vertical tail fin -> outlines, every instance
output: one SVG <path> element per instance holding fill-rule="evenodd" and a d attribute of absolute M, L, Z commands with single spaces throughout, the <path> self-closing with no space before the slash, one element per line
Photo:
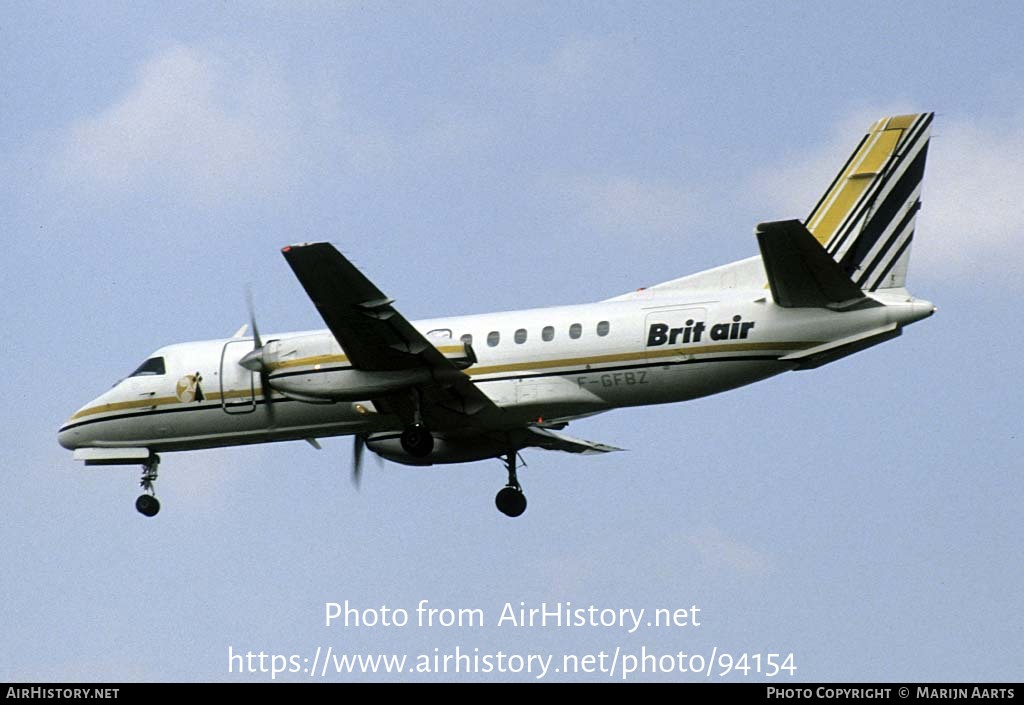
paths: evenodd
<path fill-rule="evenodd" d="M 806 227 L 861 289 L 870 291 L 904 287 L 916 215 L 921 203 L 920 196 L 933 112 L 882 118 L 871 127 L 805 222 Z"/>

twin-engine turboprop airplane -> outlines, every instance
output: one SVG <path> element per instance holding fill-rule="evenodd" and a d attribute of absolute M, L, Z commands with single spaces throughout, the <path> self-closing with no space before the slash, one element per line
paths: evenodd
<path fill-rule="evenodd" d="M 721 392 L 787 371 L 812 369 L 900 335 L 904 326 L 933 314 L 933 304 L 912 297 L 904 287 L 933 114 L 887 117 L 873 124 L 806 220 L 762 223 L 755 229 L 761 255 L 595 303 L 410 322 L 399 313 L 393 302 L 329 243 L 285 246 L 283 255 L 325 321 L 328 330 L 261 336 L 252 319 L 252 335 L 171 345 L 157 350 L 124 380 L 73 414 L 59 431 L 59 443 L 88 465 L 141 464 L 143 493 L 135 504 L 140 513 L 153 517 L 160 508 L 153 489 L 160 453 L 243 444 L 303 439 L 318 447 L 317 438 L 354 434 L 356 479 L 364 447 L 391 461 L 415 466 L 503 458 L 509 479 L 495 501 L 504 514 L 518 517 L 527 505 L 516 472 L 518 451 L 532 447 L 586 454 L 616 451 L 612 446 L 571 437 L 561 432 L 570 421 L 616 408 L 683 401 Z"/>

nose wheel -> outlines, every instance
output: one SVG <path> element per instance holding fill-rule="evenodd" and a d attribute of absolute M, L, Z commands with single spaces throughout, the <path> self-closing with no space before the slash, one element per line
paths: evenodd
<path fill-rule="evenodd" d="M 516 467 L 517 453 L 511 450 L 505 457 L 505 462 L 508 473 L 508 484 L 498 492 L 495 499 L 496 507 L 505 515 L 511 517 L 518 517 L 524 513 L 528 504 L 517 478 Z"/>
<path fill-rule="evenodd" d="M 145 516 L 150 517 L 154 516 L 159 512 L 160 504 L 156 497 L 148 494 L 142 494 L 137 499 L 135 504 L 137 511 L 138 511 Z"/>
<path fill-rule="evenodd" d="M 138 511 L 145 516 L 152 517 L 158 513 L 161 505 L 155 496 L 154 484 L 157 478 L 157 470 L 159 463 L 159 455 L 153 454 L 143 465 L 142 477 L 140 483 L 145 493 L 139 496 L 135 502 L 135 506 Z"/>

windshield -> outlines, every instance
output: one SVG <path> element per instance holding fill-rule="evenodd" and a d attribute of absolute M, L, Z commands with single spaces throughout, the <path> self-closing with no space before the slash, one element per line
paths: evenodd
<path fill-rule="evenodd" d="M 154 357 L 148 359 L 139 366 L 129 377 L 152 375 L 161 375 L 165 374 L 165 363 L 163 357 Z"/>

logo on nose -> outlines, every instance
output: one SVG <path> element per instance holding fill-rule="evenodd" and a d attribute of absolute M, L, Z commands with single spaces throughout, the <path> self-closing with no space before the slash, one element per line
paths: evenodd
<path fill-rule="evenodd" d="M 179 400 L 184 403 L 195 402 L 202 402 L 205 398 L 201 388 L 202 376 L 198 371 L 194 373 L 185 375 L 178 380 L 176 387 L 176 395 Z"/>

